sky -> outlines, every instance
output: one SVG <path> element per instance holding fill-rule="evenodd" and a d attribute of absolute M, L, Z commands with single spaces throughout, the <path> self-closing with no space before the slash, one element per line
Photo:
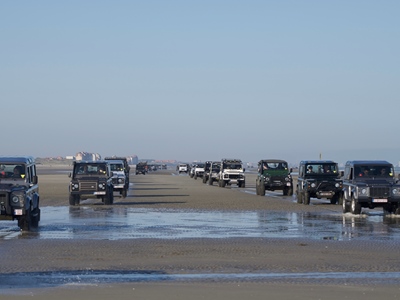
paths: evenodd
<path fill-rule="evenodd" d="M 384 159 L 398 165 L 400 158 L 400 140 L 398 132 L 400 81 L 400 1 L 340 0 L 332 1 L 270 0 L 191 0 L 112 0 L 28 1 L 2 0 L 0 4 L 0 99 L 3 125 L 0 136 L 2 142 L 0 155 L 30 155 L 38 157 L 74 156 L 78 151 L 96 152 L 103 156 L 115 155 L 122 156 L 136 155 L 140 158 L 173 159 L 186 162 L 237 158 L 251 163 L 266 158 L 284 159 L 291 163 L 306 159 L 328 159 L 343 162 L 354 159 Z"/>

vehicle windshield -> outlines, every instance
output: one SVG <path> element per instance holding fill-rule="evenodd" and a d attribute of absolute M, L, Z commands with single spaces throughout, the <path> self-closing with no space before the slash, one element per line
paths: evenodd
<path fill-rule="evenodd" d="M 124 168 L 122 164 L 110 164 L 110 167 L 111 171 L 124 171 Z"/>
<path fill-rule="evenodd" d="M 24 179 L 25 177 L 26 172 L 25 169 L 25 165 L 21 164 L 1 164 L 0 167 L 0 178 L 5 178 Z"/>
<path fill-rule="evenodd" d="M 195 166 L 199 168 L 204 168 L 205 166 L 205 164 L 204 163 L 200 163 Z"/>
<path fill-rule="evenodd" d="M 77 164 L 75 167 L 74 174 L 77 175 L 96 175 L 94 174 L 101 175 L 105 175 L 106 173 L 106 165 L 104 164 Z"/>
<path fill-rule="evenodd" d="M 242 165 L 239 163 L 225 163 L 223 164 L 224 168 L 225 169 L 242 169 Z"/>
<path fill-rule="evenodd" d="M 313 163 L 315 164 L 310 164 L 306 165 L 306 173 L 309 174 L 338 174 L 338 168 L 337 164 L 333 163 L 321 163 L 323 164 Z"/>
<path fill-rule="evenodd" d="M 393 177 L 394 175 L 394 171 L 392 167 L 390 166 L 386 166 L 362 165 L 358 165 L 360 166 L 355 166 L 355 175 L 359 177 L 380 177 L 385 178 Z"/>
<path fill-rule="evenodd" d="M 286 162 L 264 162 L 263 165 L 263 169 L 266 170 L 287 170 L 288 168 L 288 166 Z"/>

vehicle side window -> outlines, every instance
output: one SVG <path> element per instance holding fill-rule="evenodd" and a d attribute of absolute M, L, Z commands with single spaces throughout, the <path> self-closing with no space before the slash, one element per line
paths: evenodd
<path fill-rule="evenodd" d="M 26 173 L 27 179 L 26 178 L 27 182 L 31 183 L 33 181 L 32 178 L 32 166 L 28 166 L 27 169 L 27 175 Z"/>

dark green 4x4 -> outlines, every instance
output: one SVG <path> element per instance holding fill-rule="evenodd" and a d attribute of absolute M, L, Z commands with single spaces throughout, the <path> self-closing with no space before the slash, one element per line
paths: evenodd
<path fill-rule="evenodd" d="M 108 161 L 82 161 L 78 162 L 74 162 L 72 174 L 69 174 L 71 181 L 69 187 L 69 202 L 71 206 L 79 205 L 82 198 L 82 196 L 92 197 L 101 199 L 104 204 L 108 205 L 113 204 L 114 199 L 112 179 L 113 173 L 110 169 L 110 165 Z"/>
<path fill-rule="evenodd" d="M 395 178 L 394 169 L 393 165 L 386 161 L 359 161 L 348 161 L 345 166 L 343 182 L 343 213 L 350 212 L 354 214 L 360 214 L 363 207 L 373 209 L 377 207 L 382 207 L 385 212 L 390 213 L 400 214 L 400 185 Z"/>
<path fill-rule="evenodd" d="M 0 220 L 18 220 L 18 226 L 23 230 L 27 231 L 37 227 L 40 220 L 39 195 L 38 179 L 36 171 L 36 166 L 34 158 L 30 156 L 24 156 L 22 157 L 0 157 Z"/>
<path fill-rule="evenodd" d="M 325 198 L 330 200 L 331 204 L 337 204 L 341 199 L 343 183 L 340 177 L 341 175 L 339 171 L 337 163 L 332 161 L 314 160 L 309 160 L 307 161 L 301 161 L 299 165 L 299 173 L 297 183 L 297 202 L 309 205 L 311 197 L 320 199 Z"/>
<path fill-rule="evenodd" d="M 291 169 L 288 168 L 287 162 L 283 160 L 271 159 L 265 159 L 258 162 L 258 173 L 256 181 L 256 191 L 257 195 L 264 196 L 266 190 L 274 191 L 277 190 L 282 190 L 285 197 L 287 195 L 292 196 L 293 194 L 293 185 L 291 173 Z"/>

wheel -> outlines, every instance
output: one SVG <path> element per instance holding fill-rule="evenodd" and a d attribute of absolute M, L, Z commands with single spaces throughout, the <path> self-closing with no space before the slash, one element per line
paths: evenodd
<path fill-rule="evenodd" d="M 394 210 L 394 214 L 397 215 L 399 215 L 400 213 L 400 207 L 396 207 Z"/>
<path fill-rule="evenodd" d="M 33 228 L 37 228 L 39 224 L 40 218 L 40 211 L 39 207 L 35 208 L 31 213 L 31 225 Z"/>
<path fill-rule="evenodd" d="M 308 205 L 310 204 L 310 193 L 308 192 L 306 192 L 304 193 L 303 204 Z"/>
<path fill-rule="evenodd" d="M 285 187 L 283 189 L 283 196 L 287 196 L 288 194 L 288 189 L 289 188 Z"/>
<path fill-rule="evenodd" d="M 213 179 L 210 175 L 209 181 L 208 179 L 208 184 L 211 185 L 213 185 Z"/>
<path fill-rule="evenodd" d="M 355 196 L 352 196 L 351 201 L 351 212 L 352 214 L 356 214 L 356 215 L 361 213 L 361 209 L 362 209 L 360 204 L 358 203 L 354 197 Z"/>
<path fill-rule="evenodd" d="M 80 203 L 80 195 L 70 195 L 69 198 L 69 204 L 72 206 L 79 205 Z"/>
<path fill-rule="evenodd" d="M 297 189 L 296 195 L 297 193 L 297 203 L 302 204 L 303 202 L 302 193 L 300 193 Z"/>
<path fill-rule="evenodd" d="M 241 188 L 245 188 L 245 181 L 241 181 L 243 182 L 239 182 L 239 187 Z"/>
<path fill-rule="evenodd" d="M 345 198 L 342 196 L 342 209 L 343 213 L 345 213 L 350 212 L 350 209 L 348 204 Z"/>
<path fill-rule="evenodd" d="M 223 180 L 221 180 L 221 187 L 225 187 L 226 186 L 226 182 Z"/>
<path fill-rule="evenodd" d="M 289 188 L 288 191 L 288 196 L 293 196 L 293 188 Z"/>
<path fill-rule="evenodd" d="M 18 219 L 18 225 L 22 231 L 30 231 L 32 226 L 31 216 L 31 212 L 30 209 L 28 209 L 25 215 L 20 217 L 20 219 Z"/>
<path fill-rule="evenodd" d="M 207 179 L 207 178 L 204 174 L 203 177 L 203 181 L 202 179 L 204 185 L 205 183 L 206 185 Z"/>
<path fill-rule="evenodd" d="M 256 183 L 256 195 L 260 195 L 259 189 L 259 185 L 257 184 L 257 180 Z"/>
<path fill-rule="evenodd" d="M 261 182 L 259 186 L 259 195 L 261 196 L 265 196 L 265 186 L 263 182 Z"/>
<path fill-rule="evenodd" d="M 122 192 L 122 197 L 125 198 L 127 197 L 127 191 L 125 188 Z"/>
<path fill-rule="evenodd" d="M 104 198 L 104 203 L 105 205 L 109 205 L 113 204 L 113 192 L 112 187 L 108 189 L 108 193 L 107 194 Z"/>
<path fill-rule="evenodd" d="M 197 180 L 197 172 L 194 176 L 194 179 Z"/>

